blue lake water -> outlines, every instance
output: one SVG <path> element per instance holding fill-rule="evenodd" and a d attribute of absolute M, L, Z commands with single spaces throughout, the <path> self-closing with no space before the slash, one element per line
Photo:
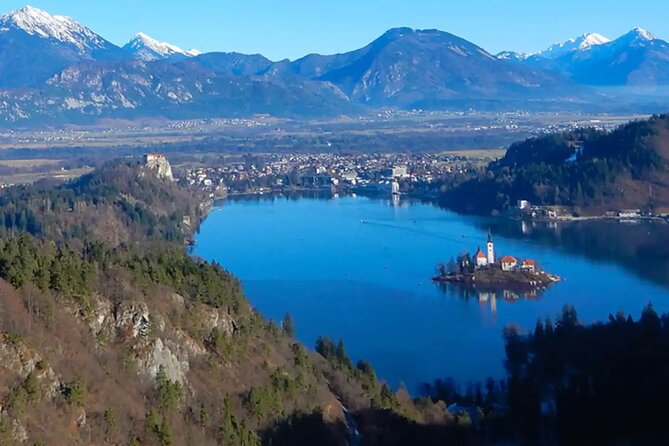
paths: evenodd
<path fill-rule="evenodd" d="M 583 322 L 603 321 L 620 309 L 636 317 L 650 300 L 659 311 L 669 311 L 669 224 L 642 224 L 625 226 L 618 222 L 578 223 L 544 225 L 461 216 L 430 205 L 412 201 L 393 202 L 359 197 L 343 197 L 334 199 L 286 198 L 235 200 L 222 202 L 203 223 L 193 254 L 221 264 L 241 279 L 246 293 L 253 305 L 267 317 L 279 321 L 288 311 L 295 321 L 297 337 L 311 348 L 319 335 L 343 340 L 351 357 L 371 361 L 379 376 L 395 387 L 402 381 L 413 391 L 422 383 L 451 376 L 461 383 L 504 375 L 502 329 L 509 324 L 532 330 L 538 318 L 557 315 L 565 304 L 574 304 Z M 464 250 L 475 251 L 478 245 L 485 246 L 488 229 L 492 229 L 497 253 L 536 259 L 549 271 L 566 278 L 536 298 L 504 298 L 502 294 L 464 293 L 456 288 L 442 288 L 429 281 L 438 262 L 444 262 Z"/>

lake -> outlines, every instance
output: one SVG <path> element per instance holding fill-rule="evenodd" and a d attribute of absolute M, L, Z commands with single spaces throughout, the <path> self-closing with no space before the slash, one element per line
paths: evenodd
<path fill-rule="evenodd" d="M 627 224 L 614 221 L 540 223 L 462 216 L 428 204 L 410 200 L 387 200 L 348 196 L 333 198 L 298 198 L 268 197 L 228 200 L 212 211 L 201 228 L 193 254 L 217 262 L 239 277 L 252 304 L 264 315 L 279 322 L 287 312 L 294 317 L 297 338 L 312 348 L 319 335 L 343 340 L 351 358 L 370 360 L 378 375 L 395 387 L 402 381 L 414 392 L 420 384 L 451 376 L 460 383 L 504 376 L 504 346 L 501 332 L 509 324 L 532 330 L 538 318 L 555 317 L 566 303 L 574 305 L 582 322 L 603 321 L 621 309 L 636 318 L 650 300 L 658 311 L 669 311 L 669 225 L 662 223 Z M 441 287 L 431 282 L 436 266 L 465 250 L 473 253 L 479 245 L 485 249 L 488 230 L 492 231 L 497 256 L 505 254 L 537 260 L 547 270 L 566 279 L 537 296 L 467 292 L 454 287 Z"/>

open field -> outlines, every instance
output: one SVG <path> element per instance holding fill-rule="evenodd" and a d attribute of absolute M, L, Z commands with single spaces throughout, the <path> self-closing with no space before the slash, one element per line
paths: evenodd
<path fill-rule="evenodd" d="M 299 121 L 261 116 L 243 119 L 219 119 L 172 121 L 137 121 L 107 122 L 108 126 L 74 127 L 54 129 L 0 131 L 0 152 L 4 149 L 44 149 L 55 148 L 116 150 L 126 148 L 147 148 L 183 144 L 187 146 L 215 144 L 229 150 L 233 147 L 272 150 L 278 149 L 295 150 L 297 145 L 314 146 L 315 150 L 329 149 L 336 150 L 360 150 L 359 141 L 367 139 L 388 142 L 416 139 L 429 140 L 429 150 L 449 150 L 467 147 L 502 147 L 528 136 L 580 127 L 610 128 L 646 115 L 619 115 L 564 113 L 535 113 L 515 112 L 501 113 L 445 112 L 404 112 L 354 117 L 341 117 L 337 119 Z M 411 144 L 402 143 L 403 149 Z M 424 145 L 419 150 L 426 150 Z"/>
<path fill-rule="evenodd" d="M 467 164 L 483 165 L 502 157 L 510 144 L 534 136 L 584 127 L 610 128 L 641 116 L 627 115 L 589 115 L 569 113 L 554 113 L 402 112 L 388 112 L 383 114 L 325 120 L 297 121 L 260 116 L 244 119 L 218 119 L 208 120 L 121 122 L 109 123 L 108 127 L 73 127 L 58 129 L 0 131 L 0 184 L 30 183 L 42 178 L 69 178 L 78 176 L 106 160 L 128 156 L 137 157 L 149 152 L 165 153 L 176 168 L 186 169 L 244 161 L 244 155 L 261 156 L 265 154 L 332 154 L 343 155 L 429 153 L 464 157 Z"/>
<path fill-rule="evenodd" d="M 47 178 L 51 178 L 65 180 L 73 179 L 91 172 L 94 168 L 90 167 L 82 167 L 77 169 L 65 170 L 51 170 L 35 172 L 20 172 L 15 174 L 5 175 L 0 175 L 0 185 L 26 184 L 30 184 L 41 179 Z"/>
<path fill-rule="evenodd" d="M 46 166 L 50 166 L 58 164 L 62 160 L 54 159 L 13 159 L 1 160 L 0 158 L 0 166 L 21 169 L 26 168 L 30 168 Z"/>
<path fill-rule="evenodd" d="M 444 154 L 462 156 L 468 158 L 473 158 L 477 159 L 484 158 L 490 158 L 495 159 L 503 157 L 506 153 L 506 149 L 493 148 L 489 149 L 471 149 L 455 150 L 440 152 L 440 153 Z"/>

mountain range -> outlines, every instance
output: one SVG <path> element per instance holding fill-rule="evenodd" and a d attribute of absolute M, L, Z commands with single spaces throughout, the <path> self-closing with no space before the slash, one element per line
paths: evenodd
<path fill-rule="evenodd" d="M 311 54 L 297 60 L 272 61 L 261 55 L 217 52 L 202 54 L 196 50 L 186 50 L 139 33 L 123 47 L 117 46 L 75 20 L 28 6 L 0 16 L 0 120 L 5 126 L 50 125 L 94 122 L 103 118 L 135 119 L 145 117 L 175 119 L 267 114 L 298 117 L 358 114 L 381 107 L 413 109 L 505 109 L 531 108 L 541 110 L 592 107 L 604 101 L 616 101 L 616 94 L 601 87 L 641 87 L 654 93 L 669 82 L 669 44 L 638 28 L 613 41 L 598 34 L 585 34 L 535 54 L 507 52 L 493 55 L 477 45 L 452 34 L 437 30 L 391 29 L 363 48 L 336 55 Z"/>
<path fill-rule="evenodd" d="M 666 41 L 659 39 L 643 28 L 636 28 L 613 41 L 598 34 L 586 34 L 576 39 L 571 39 L 564 43 L 552 45 L 545 51 L 534 54 L 526 54 L 509 52 L 499 53 L 498 57 L 520 63 L 524 65 L 561 74 L 578 84 L 597 86 L 621 87 L 628 86 L 657 88 L 669 84 L 669 45 Z"/>
<path fill-rule="evenodd" d="M 586 33 L 576 38 L 568 39 L 567 41 L 556 43 L 547 48 L 546 50 L 535 53 L 520 53 L 512 51 L 503 51 L 495 56 L 501 59 L 514 60 L 527 60 L 531 58 L 542 59 L 553 59 L 574 51 L 581 51 L 599 45 L 610 42 L 610 39 L 597 33 Z"/>

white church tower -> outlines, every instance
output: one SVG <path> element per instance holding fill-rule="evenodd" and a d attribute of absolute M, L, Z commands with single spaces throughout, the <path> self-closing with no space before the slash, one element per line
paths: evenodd
<path fill-rule="evenodd" d="M 487 263 L 492 266 L 495 262 L 494 245 L 492 238 L 492 236 L 490 230 L 488 234 L 487 249 Z"/>

